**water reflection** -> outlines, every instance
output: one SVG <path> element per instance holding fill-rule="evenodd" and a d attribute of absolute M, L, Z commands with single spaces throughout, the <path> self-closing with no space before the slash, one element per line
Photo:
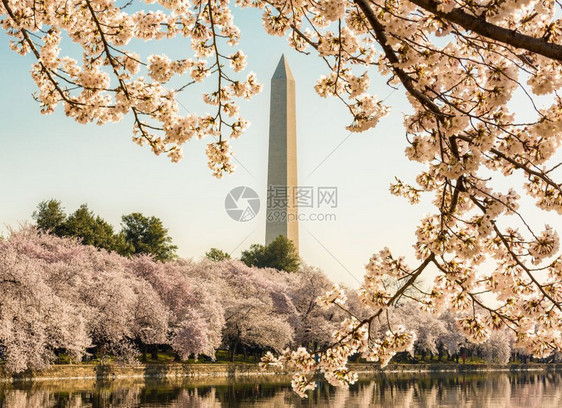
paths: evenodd
<path fill-rule="evenodd" d="M 244 378 L 235 382 L 227 379 L 197 380 L 168 381 L 138 380 L 97 381 L 91 380 L 50 381 L 32 383 L 0 384 L 0 408 L 70 408 L 91 407 L 95 408 L 116 407 L 199 407 L 203 408 L 234 407 L 276 408 L 287 407 L 409 407 L 452 407 L 497 408 L 502 407 L 547 408 L 562 407 L 562 372 L 530 372 L 506 373 L 474 373 L 466 374 L 444 373 L 389 374 L 373 377 L 362 377 L 359 382 L 348 389 L 334 388 L 323 382 L 319 382 L 317 389 L 311 392 L 308 399 L 300 400 L 290 389 L 289 377 Z"/>

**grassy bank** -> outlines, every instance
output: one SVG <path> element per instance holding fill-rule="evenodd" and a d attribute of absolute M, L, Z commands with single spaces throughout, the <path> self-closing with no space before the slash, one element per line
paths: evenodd
<path fill-rule="evenodd" d="M 0 366 L 0 379 L 4 382 L 29 380 L 34 381 L 50 379 L 105 379 L 132 378 L 180 378 L 184 377 L 195 378 L 224 378 L 267 377 L 273 375 L 286 375 L 291 373 L 270 369 L 262 371 L 256 363 L 200 363 L 196 364 L 182 363 L 154 364 L 142 364 L 125 366 L 112 364 L 102 365 L 93 363 L 85 364 L 58 364 L 42 370 L 30 370 L 20 374 L 12 376 L 2 371 Z M 562 364 L 510 364 L 506 365 L 486 364 L 390 364 L 383 371 L 378 364 L 351 363 L 350 367 L 356 372 L 364 374 L 428 372 L 471 372 L 494 371 L 557 371 L 562 370 Z"/>

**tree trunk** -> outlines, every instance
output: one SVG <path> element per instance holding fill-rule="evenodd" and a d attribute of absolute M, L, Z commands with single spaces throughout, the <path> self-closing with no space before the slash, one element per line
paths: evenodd
<path fill-rule="evenodd" d="M 155 345 L 151 345 L 151 358 L 156 361 L 158 360 L 158 345 L 154 344 Z"/>
<path fill-rule="evenodd" d="M 231 343 L 231 348 L 230 353 L 231 351 L 230 360 L 232 362 L 234 362 L 235 353 L 236 353 L 238 345 L 238 341 Z"/>
<path fill-rule="evenodd" d="M 142 344 L 142 362 L 145 363 L 147 362 L 147 345 L 143 343 Z"/>

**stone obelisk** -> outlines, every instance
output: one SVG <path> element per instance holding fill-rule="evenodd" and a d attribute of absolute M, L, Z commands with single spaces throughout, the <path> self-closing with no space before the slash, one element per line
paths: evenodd
<path fill-rule="evenodd" d="M 297 178 L 296 112 L 295 101 L 295 81 L 283 54 L 271 79 L 270 112 L 269 143 L 267 206 L 266 239 L 267 245 L 281 234 L 292 240 L 298 251 L 299 244 L 298 233 Z"/>

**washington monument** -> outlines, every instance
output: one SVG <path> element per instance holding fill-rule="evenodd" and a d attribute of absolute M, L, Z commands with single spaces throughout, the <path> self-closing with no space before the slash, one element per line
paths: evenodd
<path fill-rule="evenodd" d="M 293 242 L 297 250 L 299 246 L 298 223 L 298 210 L 296 196 L 297 184 L 297 155 L 296 132 L 295 91 L 295 81 L 284 56 L 282 56 L 271 79 L 269 143 L 267 205 L 266 238 L 266 245 L 270 243 L 280 235 L 284 235 Z"/>

